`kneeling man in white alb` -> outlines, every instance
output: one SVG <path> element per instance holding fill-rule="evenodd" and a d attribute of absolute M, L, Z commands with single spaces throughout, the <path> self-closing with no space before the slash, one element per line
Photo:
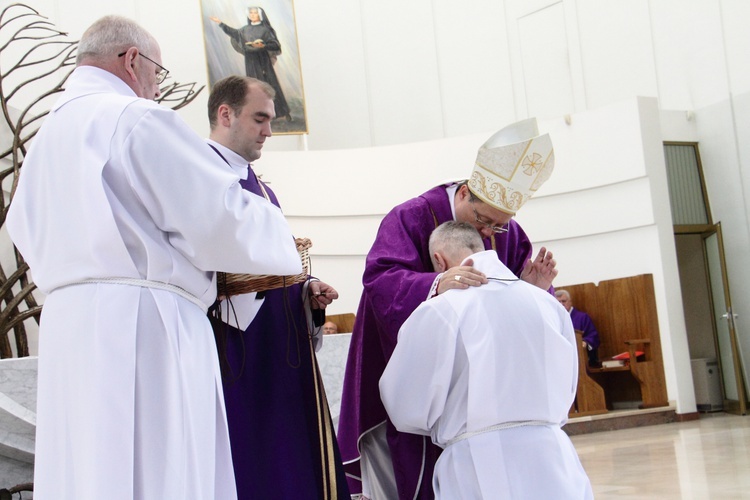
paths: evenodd
<path fill-rule="evenodd" d="M 593 499 L 590 482 L 568 437 L 562 430 L 576 392 L 578 364 L 574 332 L 569 315 L 551 294 L 520 280 L 502 264 L 493 251 L 485 251 L 480 236 L 471 225 L 452 221 L 441 225 L 430 235 L 429 248 L 435 270 L 441 272 L 451 267 L 470 265 L 486 274 L 489 283 L 483 286 L 451 290 L 421 304 L 401 327 L 395 350 L 380 381 L 381 397 L 390 418 L 399 431 L 427 435 L 443 450 L 435 468 L 433 486 L 437 499 Z"/>

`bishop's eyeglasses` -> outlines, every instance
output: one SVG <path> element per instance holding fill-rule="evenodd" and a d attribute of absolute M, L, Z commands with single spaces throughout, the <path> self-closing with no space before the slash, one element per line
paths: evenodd
<path fill-rule="evenodd" d="M 169 74 L 169 70 L 168 70 L 158 63 L 144 54 L 139 52 L 138 54 L 154 64 L 161 70 L 156 76 L 156 84 L 162 84 Z M 123 56 L 128 52 L 123 52 L 118 54 L 118 58 Z"/>
<path fill-rule="evenodd" d="M 472 209 L 474 213 L 475 217 L 475 221 L 479 224 L 491 230 L 497 234 L 505 233 L 508 231 L 507 224 L 502 226 L 497 226 L 490 223 L 484 220 L 480 219 L 480 217 L 474 206 L 474 204 L 472 201 Z"/>

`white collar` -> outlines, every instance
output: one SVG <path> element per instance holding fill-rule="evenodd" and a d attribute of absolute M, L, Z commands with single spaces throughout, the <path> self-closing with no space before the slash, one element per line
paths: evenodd
<path fill-rule="evenodd" d="M 458 184 L 454 184 L 445 188 L 446 193 L 448 197 L 449 201 L 453 220 L 456 220 L 455 203 L 455 195 L 459 185 Z"/>
<path fill-rule="evenodd" d="M 462 263 L 469 259 L 473 260 L 472 267 L 484 273 L 486 276 L 506 280 L 514 280 L 506 282 L 509 284 L 518 279 L 498 257 L 494 250 L 485 250 L 471 255 L 465 259 Z"/>
<path fill-rule="evenodd" d="M 85 65 L 76 67 L 67 80 L 65 84 L 65 91 L 51 109 L 54 111 L 74 99 L 81 96 L 100 93 L 112 93 L 137 99 L 140 99 L 131 88 L 122 80 L 112 73 L 98 67 Z M 155 101 L 149 101 L 156 105 Z"/>
<path fill-rule="evenodd" d="M 247 179 L 249 174 L 248 167 L 248 162 L 241 156 L 232 150 L 221 144 L 209 138 L 206 139 L 209 144 L 215 147 L 222 156 L 228 163 L 229 165 L 241 179 Z"/>

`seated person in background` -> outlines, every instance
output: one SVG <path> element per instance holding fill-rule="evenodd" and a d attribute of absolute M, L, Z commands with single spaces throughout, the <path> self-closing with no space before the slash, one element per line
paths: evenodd
<path fill-rule="evenodd" d="M 594 367 L 602 367 L 598 355 L 598 348 L 600 344 L 599 334 L 594 325 L 589 315 L 582 311 L 574 309 L 572 300 L 570 294 L 567 290 L 560 289 L 555 291 L 555 296 L 569 313 L 575 330 L 582 330 L 583 347 L 587 349 L 589 366 Z"/>
<path fill-rule="evenodd" d="M 328 322 L 325 322 L 322 328 L 323 332 L 323 334 L 334 334 L 338 333 L 338 327 L 336 323 L 330 321 L 326 321 Z"/>
<path fill-rule="evenodd" d="M 478 498 L 549 499 L 593 499 L 590 483 L 571 441 L 561 429 L 576 394 L 578 368 L 576 340 L 571 320 L 549 293 L 517 278 L 499 259 L 494 250 L 485 251 L 481 237 L 470 224 L 450 221 L 439 226 L 429 238 L 429 251 L 436 271 L 441 272 L 455 266 L 472 266 L 486 275 L 489 282 L 484 286 L 449 290 L 420 305 L 400 328 L 395 349 L 379 382 L 381 397 L 389 417 L 398 431 L 431 436 L 432 441 L 443 449 L 434 471 L 432 482 L 436 499 Z"/>

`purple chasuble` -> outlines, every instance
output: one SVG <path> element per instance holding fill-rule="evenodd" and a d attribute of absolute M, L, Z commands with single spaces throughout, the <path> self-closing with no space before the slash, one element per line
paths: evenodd
<path fill-rule="evenodd" d="M 434 466 L 441 450 L 426 437 L 397 432 L 388 419 L 379 395 L 378 382 L 394 349 L 399 329 L 408 316 L 425 300 L 438 273 L 433 271 L 428 248 L 429 235 L 438 225 L 453 218 L 446 189 L 450 185 L 441 185 L 394 208 L 383 219 L 374 243 L 367 257 L 363 280 L 364 287 L 355 321 L 345 374 L 338 434 L 338 440 L 348 477 L 360 478 L 358 440 L 364 433 L 383 422 L 387 422 L 387 434 L 400 498 L 413 499 L 417 490 L 419 499 L 434 499 L 431 482 Z M 526 261 L 531 258 L 532 245 L 522 228 L 512 219 L 507 233 L 493 235 L 499 259 L 518 277 Z M 352 492 L 361 492 L 361 481 L 350 479 L 349 487 Z M 484 239 L 485 249 L 492 249 L 492 240 Z"/>
<path fill-rule="evenodd" d="M 276 499 L 349 499 L 349 494 L 330 416 L 319 423 L 318 411 L 321 404 L 327 404 L 314 351 L 309 338 L 301 284 L 265 292 L 265 301 L 245 333 L 222 323 L 225 332 L 226 358 L 231 371 L 224 375 L 223 386 L 234 469 L 239 500 Z M 249 169 L 248 179 L 240 181 L 244 189 L 263 197 L 263 192 L 253 171 Z M 273 204 L 279 206 L 276 195 L 264 184 L 264 188 Z M 331 448 L 324 444 L 332 441 Z M 316 391 L 316 378 L 320 391 Z M 336 477 L 332 482 L 329 473 Z"/>

